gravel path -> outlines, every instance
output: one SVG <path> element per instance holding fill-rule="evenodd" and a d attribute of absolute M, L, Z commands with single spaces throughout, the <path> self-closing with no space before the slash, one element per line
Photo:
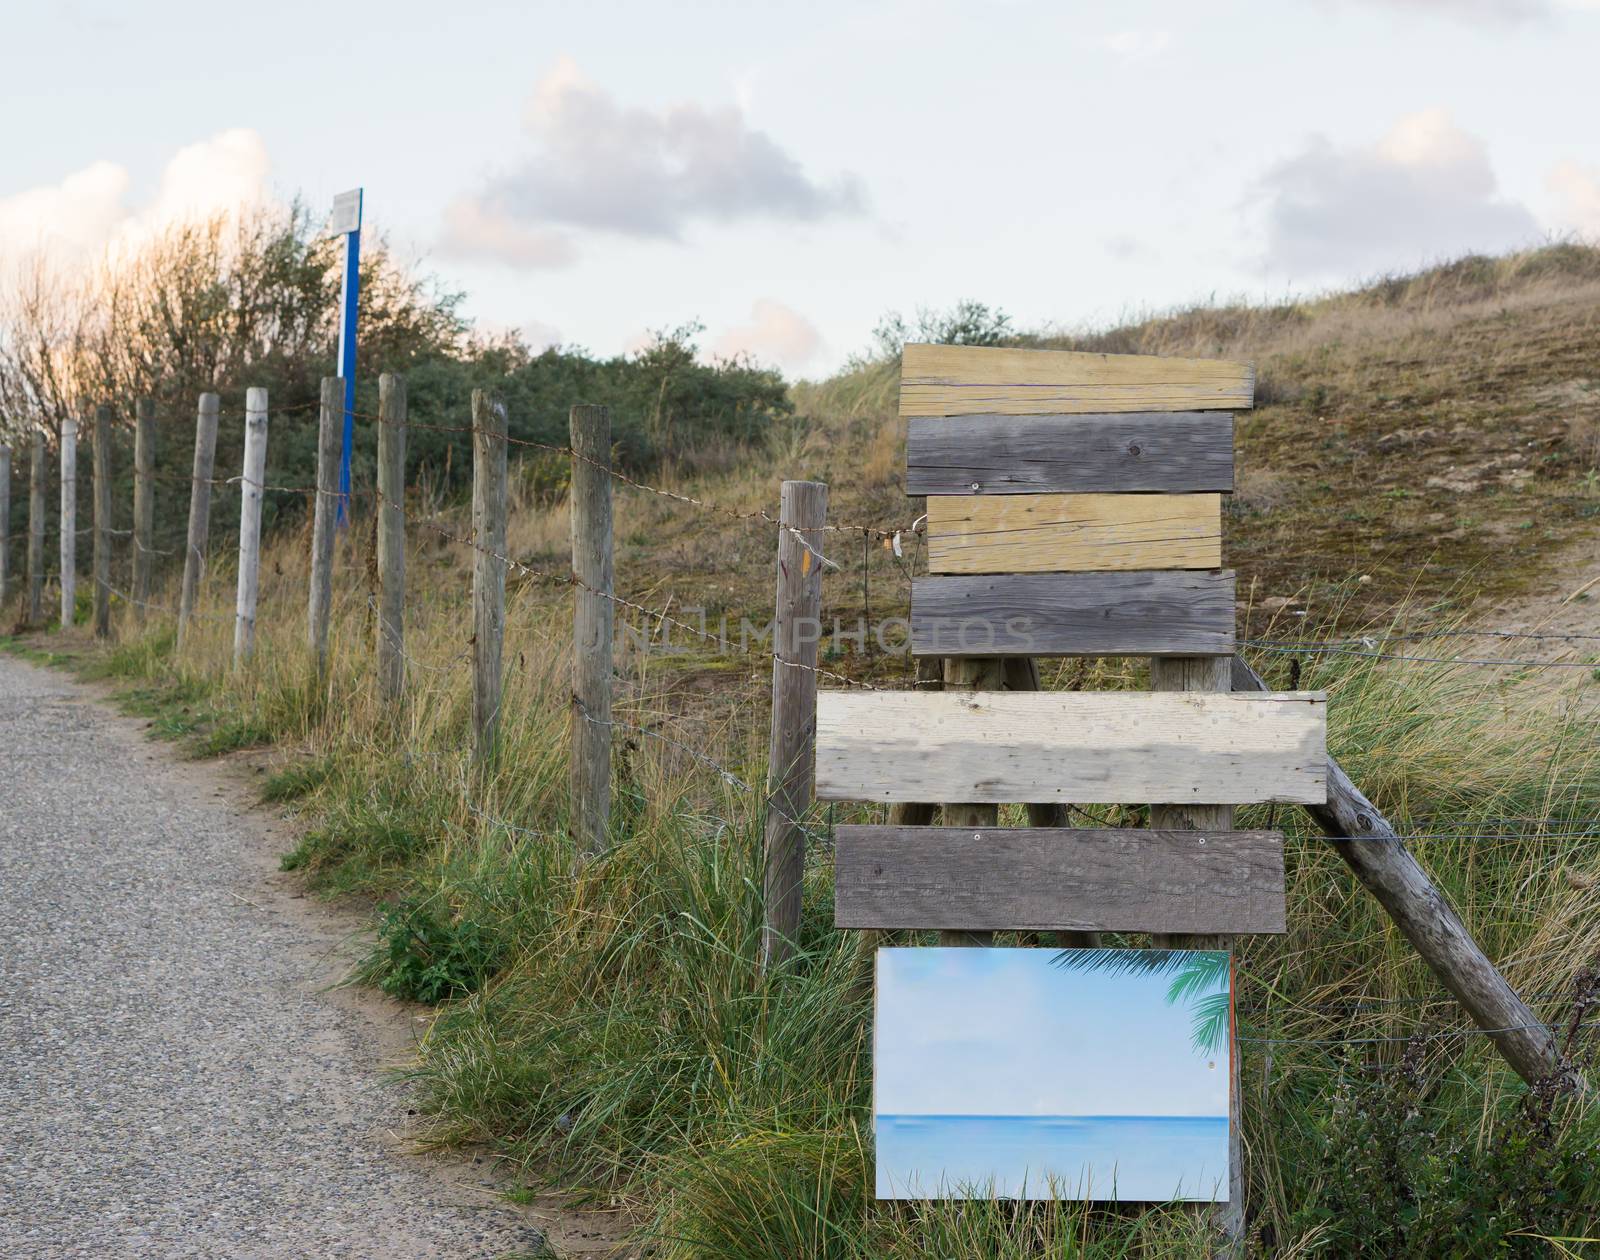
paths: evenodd
<path fill-rule="evenodd" d="M 379 1060 L 404 1052 L 409 1016 L 366 995 L 326 992 L 348 923 L 302 898 L 275 871 L 275 855 L 290 844 L 211 769 L 182 762 L 61 675 L 0 656 L 0 1257 L 493 1257 L 536 1252 L 540 1237 L 527 1217 L 493 1192 L 484 1167 L 423 1159 L 401 1150 L 407 1099 L 378 1075 Z"/>

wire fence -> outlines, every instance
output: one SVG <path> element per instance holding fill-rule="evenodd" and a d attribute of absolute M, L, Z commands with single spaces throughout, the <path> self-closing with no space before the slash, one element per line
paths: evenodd
<path fill-rule="evenodd" d="M 1388 645 L 1456 639 L 1565 644 L 1600 643 L 1600 633 L 1450 626 L 1397 628 L 1340 639 L 1316 637 L 1311 627 L 1301 626 L 1303 638 L 1240 638 L 1239 647 L 1267 656 L 1351 658 L 1410 666 L 1528 669 L 1596 669 L 1600 661 L 1490 655 L 1446 655 L 1389 650 Z M 555 588 L 571 588 L 602 597 L 651 626 L 670 627 L 728 652 L 733 645 L 723 636 L 658 607 L 583 583 L 573 573 L 542 569 L 494 549 L 441 523 L 447 515 L 419 516 L 371 487 L 372 506 L 397 509 L 407 524 L 493 560 L 529 580 Z M 1530 815 L 1464 819 L 1454 826 L 1436 818 L 1427 826 L 1387 833 L 1318 838 L 1339 843 L 1367 841 L 1404 844 L 1457 843 L 1595 842 L 1600 839 L 1600 820 L 1578 826 L 1579 820 Z M 604 471 L 617 485 L 710 515 L 790 532 L 821 565 L 838 574 L 847 569 L 765 508 L 741 509 L 647 482 L 564 446 L 462 426 L 406 422 L 406 428 L 475 437 L 487 433 L 513 447 L 585 462 Z M 708 771 L 729 788 L 751 796 L 761 810 L 776 807 L 773 793 L 752 785 L 745 776 L 684 739 L 621 717 L 597 718 L 580 705 L 576 708 L 583 720 L 650 740 Z M 1238 1042 L 1266 1046 L 1337 1047 L 1430 1044 L 1478 1034 L 1490 1036 L 1545 1027 L 1533 1024 L 1491 1028 L 1424 1029 L 1402 1034 L 1298 1037 L 1239 1034 Z M 1294 1004 L 1284 1014 L 1327 1013 L 1343 1017 L 1358 1013 L 1453 1005 L 1452 997 L 1365 998 Z M 826 533 L 881 540 L 901 560 L 908 539 L 920 544 L 927 518 L 920 516 L 906 524 L 831 523 L 821 527 Z M 895 690 L 838 671 L 787 660 L 776 651 L 760 652 L 740 643 L 739 654 L 783 668 L 803 669 L 839 685 L 876 691 Z M 483 824 L 513 834 L 547 839 L 555 834 L 480 808 L 463 781 L 462 806 Z M 470 648 L 439 663 L 423 661 L 393 643 L 409 666 L 442 675 L 458 668 L 471 656 Z M 179 610 L 111 585 L 115 597 L 142 611 L 177 618 Z M 266 481 L 248 482 L 265 493 L 305 497 L 339 493 Z M 822 849 L 831 847 L 833 837 L 804 819 L 789 820 Z M 1523 1000 L 1538 1003 L 1575 1000 L 1575 993 L 1552 991 L 1529 995 Z M 247 483 L 242 475 L 203 478 L 213 488 L 234 488 Z M 191 616 L 218 623 L 234 622 L 236 617 L 196 608 Z M 156 479 L 171 485 L 194 484 L 193 476 L 157 472 Z M 299 413 L 321 405 L 313 402 L 270 409 L 270 414 Z M 103 532 L 115 538 L 133 538 L 134 530 L 105 527 Z M 389 423 L 383 416 L 359 411 L 354 415 L 377 424 Z M 1569 1036 L 1600 1021 L 1575 1021 L 1567 1031 Z M 910 686 L 939 685 L 939 679 L 906 680 Z M 150 549 L 149 554 L 171 556 L 182 550 Z M 98 526 L 75 530 L 78 536 L 93 535 Z M 1102 825 L 1105 821 L 1080 808 L 1077 812 Z M 1028 533 L 1030 529 L 1008 529 L 995 532 Z"/>

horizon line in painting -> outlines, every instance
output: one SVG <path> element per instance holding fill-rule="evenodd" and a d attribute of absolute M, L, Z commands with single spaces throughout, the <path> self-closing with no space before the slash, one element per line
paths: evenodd
<path fill-rule="evenodd" d="M 1128 1202 L 1227 1201 L 1229 1188 L 1230 957 L 1226 951 L 943 947 L 879 949 L 877 956 L 877 1007 L 874 1037 L 874 1123 L 878 1199 L 987 1198 L 1088 1200 Z"/>

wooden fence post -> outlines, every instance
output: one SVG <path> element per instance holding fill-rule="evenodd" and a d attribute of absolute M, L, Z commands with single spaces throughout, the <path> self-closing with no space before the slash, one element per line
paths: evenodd
<path fill-rule="evenodd" d="M 380 376 L 379 389 L 377 560 L 380 578 L 377 651 L 377 668 L 380 697 L 391 704 L 402 698 L 405 678 L 404 659 L 405 529 L 404 513 L 407 406 L 405 378 L 386 372 Z"/>
<path fill-rule="evenodd" d="M 238 577 L 234 647 L 234 666 L 239 669 L 253 653 L 258 591 L 261 523 L 268 429 L 268 394 L 265 388 L 250 387 L 246 396 L 245 437 L 242 473 L 240 481 L 241 501 Z"/>
<path fill-rule="evenodd" d="M 60 627 L 69 629 L 74 622 L 76 591 L 76 508 L 77 420 L 70 418 L 61 420 L 59 465 L 60 505 L 58 517 L 60 570 Z"/>
<path fill-rule="evenodd" d="M 1005 659 L 997 657 L 955 657 L 944 659 L 943 689 L 947 691 L 1000 691 L 1006 688 Z M 943 806 L 943 825 L 971 828 L 977 831 L 998 826 L 998 805 L 979 803 L 948 803 Z M 994 933 L 984 931 L 940 930 L 939 941 L 940 946 L 984 946 L 992 944 Z"/>
<path fill-rule="evenodd" d="M 155 402 L 149 398 L 136 401 L 134 512 L 133 527 L 132 590 L 135 620 L 142 622 L 152 593 L 154 564 L 155 457 L 156 429 Z"/>
<path fill-rule="evenodd" d="M 614 605 L 612 599 L 614 583 L 610 410 L 604 406 L 572 406 L 569 419 L 572 460 L 570 506 L 573 574 L 577 584 L 574 593 L 574 648 L 570 718 L 570 818 L 580 861 L 603 852 L 607 846 L 610 808 L 612 727 L 611 722 Z"/>
<path fill-rule="evenodd" d="M 11 533 L 10 529 L 12 454 L 10 445 L 0 444 L 0 608 L 4 605 L 10 589 L 11 571 L 10 557 L 11 551 Z"/>
<path fill-rule="evenodd" d="M 103 638 L 110 634 L 110 574 L 112 543 L 111 444 L 112 438 L 112 408 L 101 403 L 95 410 L 93 458 L 93 549 L 92 558 L 93 580 L 93 630 L 96 637 Z"/>
<path fill-rule="evenodd" d="M 1244 1224 L 1240 1071 L 1238 1045 L 1230 1026 L 1229 1135 L 1229 1196 L 1226 1205 L 1219 1205 L 1218 1223 L 1231 1253 L 1238 1253 L 1243 1246 Z M 1230 656 L 1199 656 L 1195 657 L 1152 657 L 1149 661 L 1152 691 L 1228 692 L 1232 690 Z M 1152 804 L 1150 810 L 1151 829 L 1195 830 L 1232 830 L 1235 812 L 1231 805 Z M 1201 950 L 1231 950 L 1234 938 L 1226 935 L 1153 934 L 1152 945 L 1157 948 Z"/>
<path fill-rule="evenodd" d="M 40 430 L 34 429 L 30 451 L 29 538 L 27 560 L 28 599 L 27 606 L 27 621 L 30 626 L 36 626 L 43 620 L 43 594 L 45 579 L 45 542 L 47 499 L 47 460 L 45 434 Z"/>
<path fill-rule="evenodd" d="M 762 955 L 764 965 L 780 962 L 792 953 L 801 921 L 805 844 L 803 820 L 814 798 L 818 642 L 821 636 L 822 545 L 829 487 L 821 482 L 784 481 L 781 492 L 777 561 L 777 591 L 773 649 L 772 707 L 764 846 L 764 920 Z"/>
<path fill-rule="evenodd" d="M 482 390 L 473 390 L 472 401 L 474 469 L 472 521 L 475 550 L 473 576 L 473 678 L 474 761 L 483 765 L 493 757 L 498 730 L 502 692 L 501 664 L 504 628 L 507 483 L 507 414 L 504 405 Z"/>
<path fill-rule="evenodd" d="M 314 656 L 319 678 L 326 674 L 331 603 L 331 581 L 337 518 L 344 404 L 344 383 L 341 377 L 324 377 L 321 382 L 319 432 L 315 484 L 307 641 Z"/>
<path fill-rule="evenodd" d="M 1008 657 L 1002 659 L 1002 664 L 1006 689 L 1012 691 L 1036 691 L 1043 690 L 1038 657 Z M 1059 802 L 1034 802 L 1025 804 L 1028 826 L 1033 827 L 1070 827 L 1074 825 L 1067 807 Z M 1056 931 L 1056 944 L 1061 948 L 1098 948 L 1101 944 L 1101 933 L 1094 931 Z"/>
<path fill-rule="evenodd" d="M 192 616 L 204 570 L 208 542 L 210 505 L 220 399 L 217 394 L 207 392 L 199 396 L 185 558 L 177 632 L 177 647 L 181 651 L 189 621 Z"/>

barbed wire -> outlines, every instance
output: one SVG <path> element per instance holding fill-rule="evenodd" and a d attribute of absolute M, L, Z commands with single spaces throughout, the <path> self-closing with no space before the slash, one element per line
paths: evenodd
<path fill-rule="evenodd" d="M 1242 640 L 1241 645 L 1259 651 L 1276 655 L 1346 656 L 1360 658 L 1426 664 L 1530 668 L 1564 668 L 1595 669 L 1600 663 L 1595 662 L 1505 658 L 1473 658 L 1424 656 L 1339 646 L 1309 645 L 1294 647 L 1284 647 L 1252 640 Z"/>
<path fill-rule="evenodd" d="M 702 498 L 648 484 L 618 470 L 610 464 L 579 452 L 570 446 L 517 437 L 473 426 L 450 426 L 414 421 L 393 421 L 374 413 L 353 410 L 352 414 L 375 423 L 410 429 L 466 435 L 483 435 L 508 445 L 557 454 L 585 463 L 600 470 L 610 477 L 640 491 L 687 504 L 733 519 L 761 522 L 785 529 L 792 528 L 764 509 L 742 510 L 727 507 Z M 906 531 L 885 528 L 876 524 L 828 523 L 811 528 L 823 532 L 869 533 L 886 540 Z M 828 559 L 827 564 L 837 570 L 841 567 Z M 826 559 L 818 553 L 819 560 Z"/>
<path fill-rule="evenodd" d="M 1323 639 L 1310 641 L 1313 646 L 1366 646 L 1385 641 L 1404 641 L 1448 637 L 1492 638 L 1570 641 L 1600 640 L 1600 634 L 1582 633 L 1513 631 L 1492 629 L 1475 629 L 1453 626 L 1445 628 L 1412 630 L 1397 632 L 1378 632 L 1341 639 Z M 1250 646 L 1269 647 L 1298 647 L 1307 643 L 1306 639 L 1252 639 L 1242 641 Z"/>
<path fill-rule="evenodd" d="M 570 572 L 563 574 L 537 569 L 485 546 L 473 539 L 464 538 L 434 521 L 413 518 L 403 505 L 375 490 L 375 501 L 397 510 L 405 520 L 431 531 L 458 545 L 466 547 L 489 557 L 532 580 L 555 586 L 569 586 L 600 597 L 662 625 L 668 625 L 725 648 L 728 641 L 707 630 L 672 616 L 664 610 L 651 608 L 634 600 L 589 585 Z M 786 659 L 776 652 L 768 654 L 773 662 L 781 667 L 803 670 L 846 685 L 876 691 L 889 690 L 834 671 Z M 742 649 L 744 655 L 756 655 L 747 649 Z"/>
<path fill-rule="evenodd" d="M 1327 1038 L 1306 1038 L 1239 1036 L 1235 1040 L 1256 1044 L 1307 1045 L 1331 1046 L 1375 1044 L 1397 1044 L 1423 1042 L 1459 1036 L 1480 1035 L 1490 1036 L 1521 1031 L 1551 1031 L 1547 1024 L 1540 1022 L 1490 1028 L 1468 1027 L 1400 1035 Z M 1600 1020 L 1584 1022 L 1571 1026 L 1573 1030 L 1600 1026 Z"/>

